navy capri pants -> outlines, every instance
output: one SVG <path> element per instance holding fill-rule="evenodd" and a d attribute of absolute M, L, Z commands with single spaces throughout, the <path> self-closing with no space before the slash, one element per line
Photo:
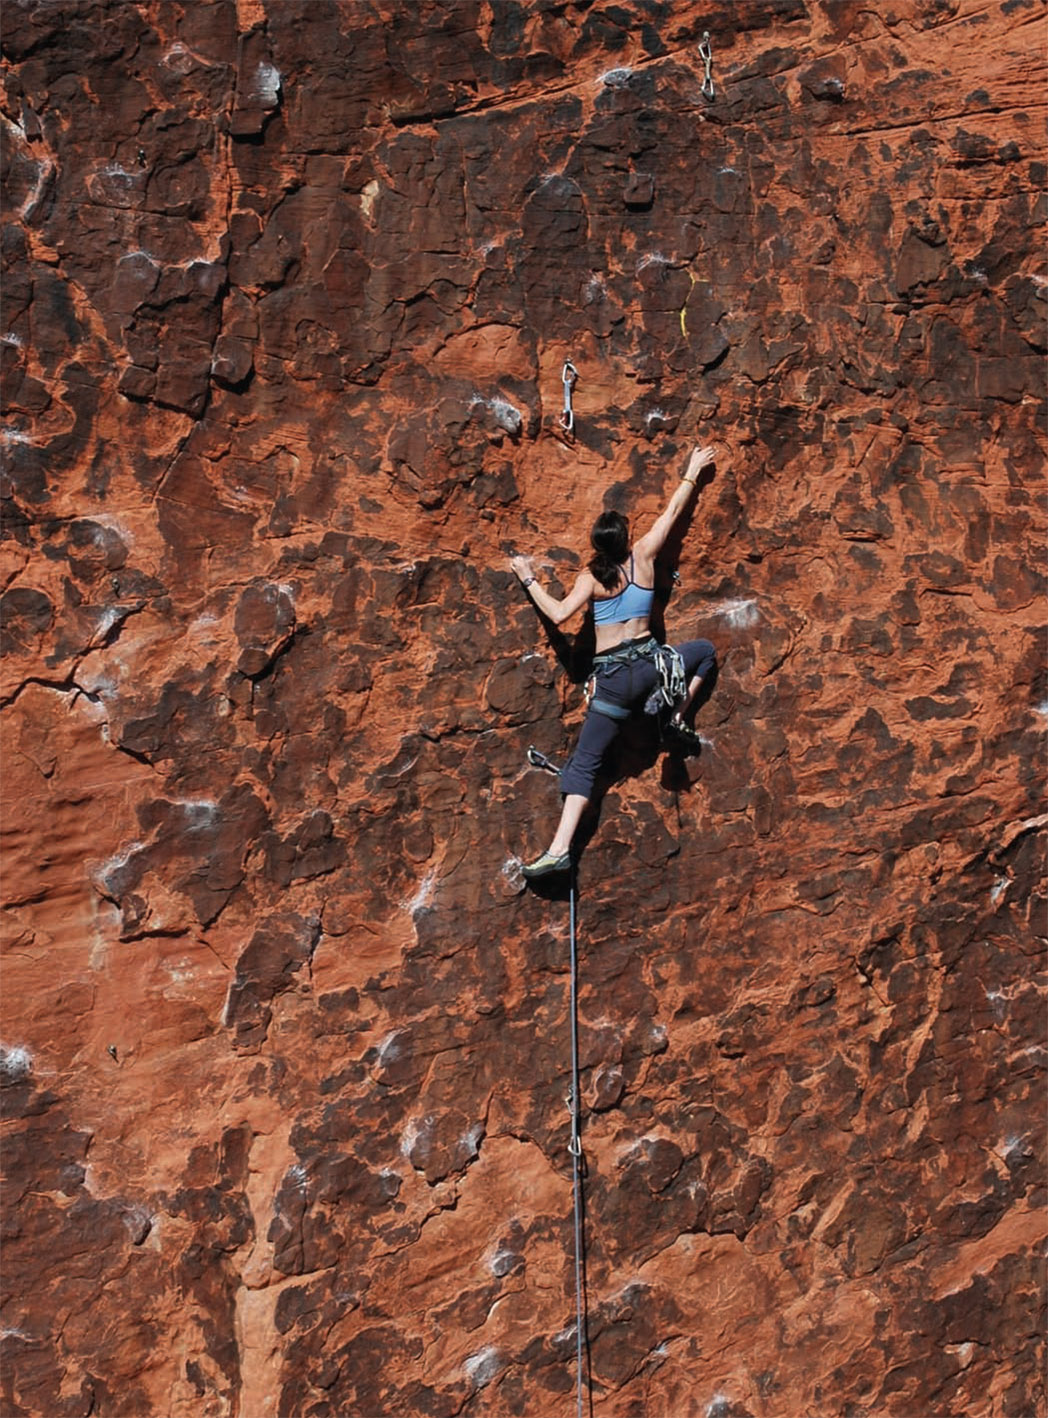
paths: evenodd
<path fill-rule="evenodd" d="M 626 663 L 614 663 L 600 669 L 595 680 L 593 698 L 625 712 L 620 719 L 591 708 L 587 712 L 575 751 L 561 771 L 560 788 L 562 793 L 592 797 L 596 777 L 604 758 L 617 736 L 628 712 L 643 704 L 659 683 L 660 677 L 653 655 L 647 654 Z M 676 648 L 683 658 L 688 681 L 697 675 L 705 679 L 715 660 L 715 648 L 707 639 L 686 641 Z"/>

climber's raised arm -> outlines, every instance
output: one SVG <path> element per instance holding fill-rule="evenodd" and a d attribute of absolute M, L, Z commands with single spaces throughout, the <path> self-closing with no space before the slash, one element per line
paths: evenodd
<path fill-rule="evenodd" d="M 555 625 L 561 625 L 587 606 L 594 592 L 594 578 L 588 570 L 579 574 L 571 590 L 566 597 L 560 599 L 549 594 L 538 582 L 530 558 L 518 556 L 512 559 L 511 567 L 539 611 Z"/>
<path fill-rule="evenodd" d="M 666 508 L 656 521 L 650 531 L 637 540 L 634 549 L 638 556 L 645 561 L 654 560 L 664 545 L 674 524 L 689 503 L 700 472 L 715 461 L 716 445 L 695 447 L 690 455 L 679 485 L 673 493 Z"/>

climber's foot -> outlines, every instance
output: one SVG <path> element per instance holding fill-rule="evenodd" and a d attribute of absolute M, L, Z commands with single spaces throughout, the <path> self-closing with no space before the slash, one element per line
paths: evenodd
<path fill-rule="evenodd" d="M 571 866 L 571 856 L 569 851 L 559 855 L 547 851 L 531 863 L 523 866 L 523 876 L 528 880 L 538 879 L 550 875 L 568 871 Z"/>
<path fill-rule="evenodd" d="M 674 719 L 667 724 L 666 735 L 670 748 L 686 756 L 697 756 L 702 750 L 702 740 L 696 732 L 680 720 Z"/>

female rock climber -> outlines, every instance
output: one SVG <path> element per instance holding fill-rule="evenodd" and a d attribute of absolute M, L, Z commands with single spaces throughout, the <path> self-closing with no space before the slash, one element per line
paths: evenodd
<path fill-rule="evenodd" d="M 661 681 L 655 657 L 660 645 L 650 632 L 650 617 L 654 596 L 654 563 L 674 524 L 690 501 L 700 472 L 715 461 L 716 445 L 693 449 L 678 487 L 651 529 L 630 547 L 628 523 L 619 512 L 604 512 L 597 518 L 590 536 L 594 554 L 566 597 L 560 600 L 539 586 L 529 557 L 515 556 L 510 565 L 539 611 L 556 625 L 566 622 L 592 602 L 595 626 L 594 678 L 589 706 L 575 751 L 562 771 L 560 780 L 564 801 L 559 823 L 549 848 L 522 870 L 529 880 L 569 870 L 574 833 L 591 798 L 599 766 L 632 708 L 645 700 Z M 697 751 L 699 740 L 684 719 L 715 658 L 714 646 L 702 638 L 678 646 L 688 678 L 686 694 L 674 711 L 667 733 L 685 753 Z"/>

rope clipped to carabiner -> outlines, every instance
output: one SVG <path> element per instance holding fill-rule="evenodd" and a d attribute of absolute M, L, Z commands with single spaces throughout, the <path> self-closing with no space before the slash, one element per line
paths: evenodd
<path fill-rule="evenodd" d="M 698 49 L 699 55 L 705 66 L 705 73 L 701 88 L 701 93 L 709 102 L 715 98 L 715 89 L 712 75 L 713 63 L 712 49 L 709 32 L 704 32 Z"/>
<path fill-rule="evenodd" d="M 560 421 L 561 427 L 568 433 L 574 433 L 574 415 L 572 405 L 572 392 L 578 377 L 577 370 L 571 361 L 567 360 L 564 364 L 562 372 L 562 378 L 564 394 L 564 406 Z"/>

